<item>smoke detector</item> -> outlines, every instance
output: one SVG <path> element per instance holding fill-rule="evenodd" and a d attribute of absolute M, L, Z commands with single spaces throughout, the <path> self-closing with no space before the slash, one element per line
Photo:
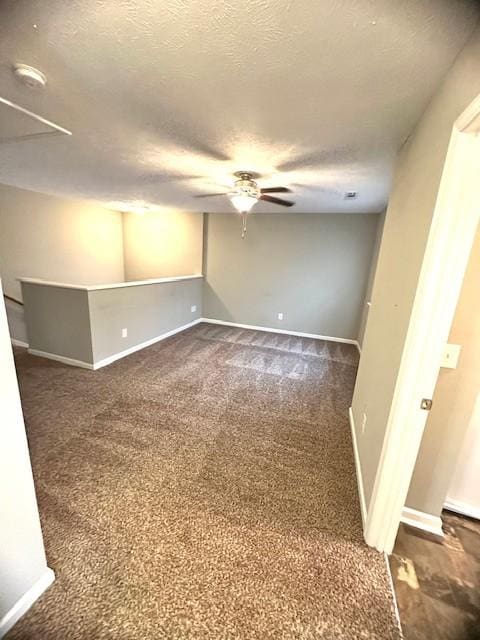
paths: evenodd
<path fill-rule="evenodd" d="M 17 64 L 13 66 L 13 72 L 15 76 L 21 83 L 30 88 L 34 89 L 43 88 L 47 82 L 46 76 L 40 71 L 28 65 L 22 64 Z"/>

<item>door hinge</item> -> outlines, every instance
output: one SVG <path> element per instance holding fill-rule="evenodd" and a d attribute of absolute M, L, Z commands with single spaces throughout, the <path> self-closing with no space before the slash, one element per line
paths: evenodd
<path fill-rule="evenodd" d="M 421 402 L 421 409 L 423 410 L 427 410 L 427 411 L 431 410 L 433 402 L 432 403 L 432 399 L 424 398 L 423 398 Z"/>

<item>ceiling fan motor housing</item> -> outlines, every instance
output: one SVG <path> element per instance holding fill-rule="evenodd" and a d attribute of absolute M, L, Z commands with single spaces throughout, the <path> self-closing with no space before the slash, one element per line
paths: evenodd
<path fill-rule="evenodd" d="M 260 189 L 249 173 L 239 172 L 237 175 L 241 178 L 235 181 L 233 193 L 236 195 L 240 195 L 247 196 L 253 198 L 259 199 L 261 195 Z"/>

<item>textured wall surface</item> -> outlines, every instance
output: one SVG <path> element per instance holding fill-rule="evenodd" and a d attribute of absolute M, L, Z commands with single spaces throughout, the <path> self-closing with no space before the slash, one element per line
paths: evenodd
<path fill-rule="evenodd" d="M 247 169 L 262 172 L 265 184 L 293 184 L 298 212 L 381 211 L 386 203 L 395 156 L 472 30 L 479 10 L 475 0 L 368 0 L 323 0 L 319 2 L 293 2 L 289 0 L 193 0 L 187 1 L 117 0 L 4 0 L 0 8 L 0 94 L 72 130 L 73 135 L 0 146 L 0 181 L 41 191 L 108 201 L 143 199 L 159 205 L 199 211 L 225 211 L 231 205 L 222 198 L 194 201 L 192 194 L 225 189 L 234 170 Z M 9 65 L 19 60 L 37 66 L 47 75 L 48 83 L 44 91 L 29 91 L 14 79 Z M 348 202 L 342 198 L 346 190 L 358 190 L 359 200 Z M 274 206 L 261 204 L 259 210 L 277 210 Z"/>
<path fill-rule="evenodd" d="M 199 213 L 192 213 L 172 211 L 161 213 L 149 213 L 143 216 L 127 213 L 123 214 L 123 224 L 125 277 L 126 281 L 196 274 L 200 274 L 202 270 L 203 214 Z"/>
<path fill-rule="evenodd" d="M 248 221 L 248 234 L 244 241 L 241 237 L 240 217 L 235 214 L 209 214 L 205 224 L 204 263 L 204 317 L 258 326 L 262 326 L 342 338 L 357 339 L 379 215 L 375 214 L 356 215 L 326 214 L 277 214 L 251 215 Z M 278 312 L 284 313 L 283 320 L 278 320 Z"/>
<path fill-rule="evenodd" d="M 370 499 L 381 454 L 389 414 L 417 287 L 452 128 L 456 120 L 480 92 L 480 28 L 477 28 L 447 76 L 403 152 L 398 165 L 386 217 L 373 289 L 372 303 L 367 324 L 352 406 L 357 432 L 357 439 L 367 504 Z M 367 417 L 365 432 L 361 433 L 363 412 Z"/>

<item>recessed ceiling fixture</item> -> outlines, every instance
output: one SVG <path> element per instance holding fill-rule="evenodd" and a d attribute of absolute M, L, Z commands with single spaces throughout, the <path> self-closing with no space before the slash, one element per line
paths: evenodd
<path fill-rule="evenodd" d="M 265 201 L 282 206 L 290 207 L 294 205 L 294 202 L 285 200 L 265 194 L 276 193 L 286 193 L 292 191 L 286 187 L 281 187 L 259 188 L 254 178 L 258 176 L 252 172 L 238 171 L 233 174 L 237 179 L 234 184 L 232 191 L 228 192 L 209 194 L 203 194 L 194 196 L 198 198 L 220 196 L 225 195 L 229 197 L 233 205 L 242 216 L 242 238 L 246 237 L 246 215 L 259 200 Z"/>
<path fill-rule="evenodd" d="M 47 81 L 46 76 L 40 71 L 28 65 L 22 64 L 15 64 L 13 67 L 13 72 L 16 78 L 23 84 L 28 87 L 33 89 L 42 88 L 46 85 Z"/>

